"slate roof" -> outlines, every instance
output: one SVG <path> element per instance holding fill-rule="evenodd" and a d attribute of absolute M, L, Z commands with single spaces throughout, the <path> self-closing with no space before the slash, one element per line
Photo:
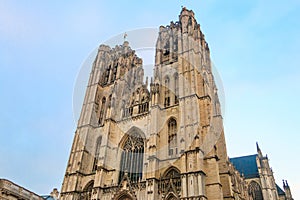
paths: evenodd
<path fill-rule="evenodd" d="M 255 155 L 244 156 L 240 157 L 230 158 L 230 161 L 234 166 L 240 173 L 241 174 L 243 174 L 245 178 L 258 178 L 259 176 L 258 169 L 256 161 L 257 154 L 253 154 Z"/>
<path fill-rule="evenodd" d="M 43 195 L 42 198 L 44 198 L 46 200 L 55 200 L 52 196 L 48 195 Z"/>
<path fill-rule="evenodd" d="M 285 193 L 276 183 L 276 190 L 277 188 L 278 195 L 285 195 Z"/>

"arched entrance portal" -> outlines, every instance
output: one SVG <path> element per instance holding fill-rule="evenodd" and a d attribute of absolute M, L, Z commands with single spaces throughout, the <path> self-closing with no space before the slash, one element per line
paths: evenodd
<path fill-rule="evenodd" d="M 167 200 L 175 200 L 179 199 L 178 196 L 180 194 L 181 190 L 181 179 L 180 172 L 177 168 L 173 167 L 172 167 L 168 169 L 160 179 L 159 187 L 158 189 L 160 194 L 161 194 L 166 197 L 164 198 Z"/>
<path fill-rule="evenodd" d="M 177 200 L 177 198 L 172 194 L 170 194 L 167 198 L 166 200 Z"/>
<path fill-rule="evenodd" d="M 121 192 L 114 197 L 113 200 L 136 200 L 136 198 L 134 198 L 129 194 L 131 193 L 127 193 L 130 191 L 123 191 Z"/>

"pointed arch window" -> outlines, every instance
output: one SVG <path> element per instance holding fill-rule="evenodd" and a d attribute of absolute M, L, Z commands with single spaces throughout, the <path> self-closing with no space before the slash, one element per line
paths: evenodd
<path fill-rule="evenodd" d="M 97 165 L 100 155 L 100 149 L 102 140 L 102 136 L 98 137 L 98 138 L 96 142 L 95 151 L 94 159 L 93 168 L 93 169 L 91 170 L 96 171 L 97 167 Z"/>
<path fill-rule="evenodd" d="M 88 183 L 83 190 L 83 191 L 80 195 L 80 199 L 83 200 L 90 200 L 92 196 L 92 192 L 94 184 L 94 181 L 92 181 Z"/>
<path fill-rule="evenodd" d="M 102 125 L 103 125 L 104 120 L 105 116 L 105 111 L 106 103 L 106 99 L 107 98 L 103 97 L 101 103 L 101 107 L 99 115 L 99 124 Z"/>
<path fill-rule="evenodd" d="M 170 87 L 170 81 L 169 77 L 166 77 L 165 80 L 165 93 L 164 106 L 166 107 L 170 106 L 170 89 L 169 91 Z"/>
<path fill-rule="evenodd" d="M 173 156 L 178 154 L 177 139 L 177 123 L 175 119 L 173 118 L 171 118 L 168 123 L 168 152 L 169 156 Z"/>
<path fill-rule="evenodd" d="M 110 108 L 112 103 L 112 93 L 109 97 L 108 104 L 108 108 Z"/>
<path fill-rule="evenodd" d="M 263 200 L 263 198 L 262 191 L 260 186 L 257 182 L 253 181 L 251 181 L 248 188 L 248 193 L 250 197 L 252 197 L 253 200 Z"/>
<path fill-rule="evenodd" d="M 178 75 L 177 72 L 174 76 L 174 92 L 175 94 L 174 103 L 177 104 L 179 103 L 178 97 L 179 93 L 178 78 Z"/>
<path fill-rule="evenodd" d="M 142 179 L 143 164 L 144 146 L 144 140 L 141 136 L 141 135 L 134 131 L 132 134 L 129 134 L 127 139 L 123 147 L 122 152 L 120 166 L 120 168 L 119 183 L 123 178 L 126 172 L 128 177 L 132 182 L 136 182 Z"/>

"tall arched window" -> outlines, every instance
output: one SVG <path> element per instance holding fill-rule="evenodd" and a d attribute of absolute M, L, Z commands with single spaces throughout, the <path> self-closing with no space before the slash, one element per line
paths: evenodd
<path fill-rule="evenodd" d="M 248 193 L 250 197 L 252 197 L 253 200 L 263 200 L 263 198 L 262 191 L 260 186 L 257 182 L 253 181 L 251 181 L 248 188 Z"/>
<path fill-rule="evenodd" d="M 178 154 L 177 141 L 177 123 L 175 119 L 173 118 L 171 118 L 168 123 L 168 150 L 169 156 L 177 155 Z"/>
<path fill-rule="evenodd" d="M 168 76 L 165 78 L 165 93 L 164 106 L 166 107 L 170 106 L 170 84 L 169 86 L 170 80 Z"/>
<path fill-rule="evenodd" d="M 105 106 L 106 102 L 106 99 L 107 98 L 103 97 L 101 103 L 101 107 L 99 115 L 99 124 L 102 125 L 104 120 L 105 115 L 106 105 Z"/>
<path fill-rule="evenodd" d="M 100 149 L 102 140 L 102 136 L 98 137 L 98 138 L 96 142 L 95 151 L 94 158 L 93 169 L 91 170 L 96 171 L 97 167 L 97 164 L 99 159 L 100 153 Z"/>
<path fill-rule="evenodd" d="M 175 94 L 174 103 L 177 104 L 179 103 L 178 98 L 179 93 L 178 80 L 178 75 L 177 72 L 174 76 L 174 92 Z"/>
<path fill-rule="evenodd" d="M 141 179 L 142 179 L 143 163 L 144 147 L 144 140 L 141 136 L 140 134 L 135 131 L 134 131 L 130 134 L 129 134 L 127 139 L 123 147 L 121 158 L 120 167 L 120 171 L 119 182 L 122 180 L 126 172 L 132 182 L 136 182 Z"/>

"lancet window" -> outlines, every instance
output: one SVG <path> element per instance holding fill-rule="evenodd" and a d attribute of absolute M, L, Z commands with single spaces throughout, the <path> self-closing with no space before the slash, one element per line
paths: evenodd
<path fill-rule="evenodd" d="M 165 93 L 164 106 L 166 107 L 170 106 L 170 81 L 169 77 L 166 77 L 165 80 Z"/>
<path fill-rule="evenodd" d="M 102 85 L 107 85 L 109 80 L 110 70 L 111 70 L 111 66 L 109 65 L 105 70 L 103 80 Z"/>
<path fill-rule="evenodd" d="M 171 118 L 168 123 L 168 150 L 169 156 L 177 155 L 178 154 L 177 139 L 177 123 L 175 119 L 173 118 Z"/>
<path fill-rule="evenodd" d="M 98 137 L 98 138 L 96 142 L 95 151 L 94 160 L 93 167 L 93 171 L 96 171 L 97 167 L 97 164 L 99 159 L 100 153 L 100 149 L 102 140 L 102 136 Z"/>
<path fill-rule="evenodd" d="M 106 108 L 106 99 L 107 98 L 103 97 L 101 103 L 101 107 L 99 115 L 99 124 L 102 125 L 104 121 Z"/>
<path fill-rule="evenodd" d="M 174 103 L 177 104 L 179 103 L 178 97 L 179 93 L 178 78 L 178 75 L 177 72 L 174 76 L 174 92 L 175 94 Z"/>

